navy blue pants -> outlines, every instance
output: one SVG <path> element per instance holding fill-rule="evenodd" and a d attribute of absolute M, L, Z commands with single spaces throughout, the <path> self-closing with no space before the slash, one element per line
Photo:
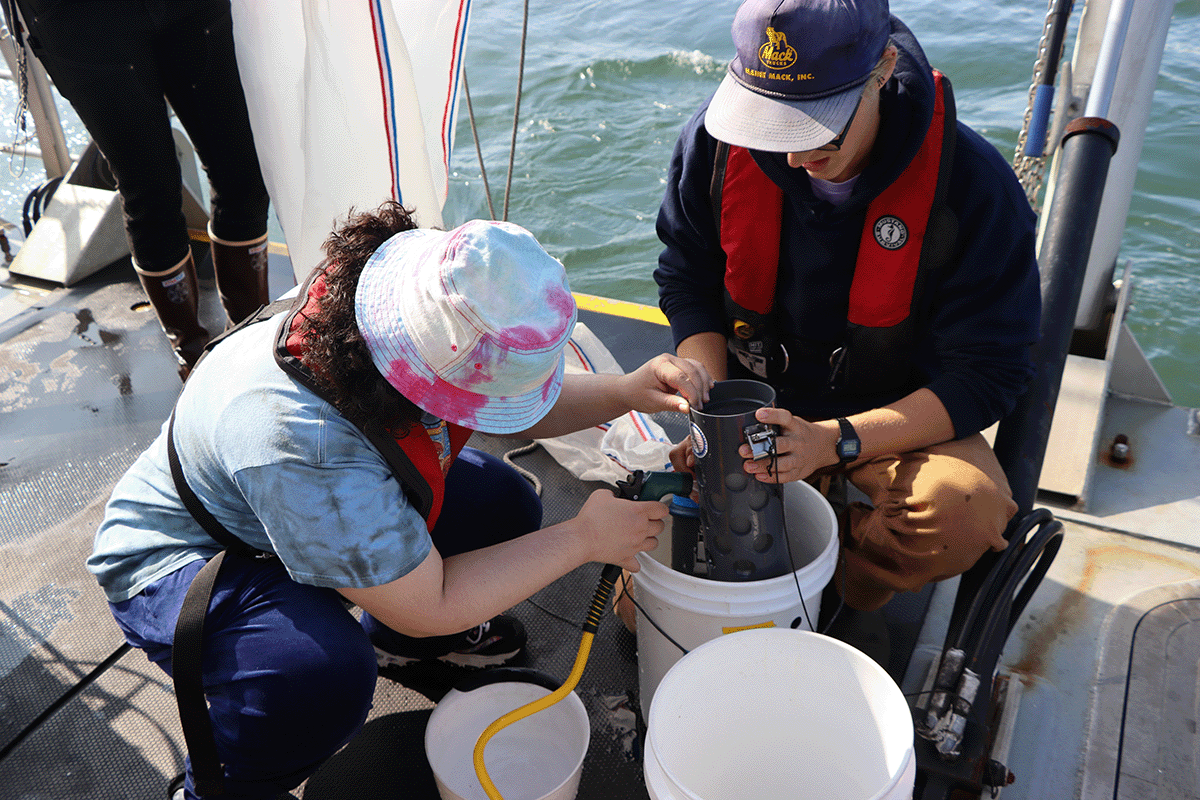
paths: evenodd
<path fill-rule="evenodd" d="M 70 102 L 112 169 L 124 207 L 126 233 L 137 265 L 152 272 L 170 269 L 187 255 L 188 237 L 181 202 L 182 185 L 167 102 L 186 131 L 207 174 L 211 188 L 213 234 L 227 241 L 247 241 L 266 233 L 269 201 L 259 165 L 235 57 L 229 0 L 17 0 L 30 34 L 30 45 L 63 97 Z"/>
<path fill-rule="evenodd" d="M 376 658 L 367 634 L 336 591 L 293 582 L 277 560 L 263 561 L 226 557 L 211 599 L 204 627 L 204 680 L 218 753 L 225 767 L 226 797 L 242 800 L 271 798 L 298 785 L 359 731 L 371 707 L 376 678 Z M 489 546 L 541 528 L 541 502 L 526 480 L 499 459 L 467 447 L 453 464 L 447 477 L 446 502 L 431 535 L 442 557 Z M 198 561 L 159 580 L 130 600 L 110 606 L 128 641 L 170 675 L 173 632 L 187 589 L 204 562 Z M 194 800 L 189 763 L 187 798 Z"/>

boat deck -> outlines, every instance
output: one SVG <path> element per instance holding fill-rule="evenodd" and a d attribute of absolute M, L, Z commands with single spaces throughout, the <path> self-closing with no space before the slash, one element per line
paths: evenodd
<path fill-rule="evenodd" d="M 167 343 L 126 259 L 67 289 L 0 273 L 0 626 L 0 798 L 162 798 L 166 782 L 183 767 L 184 750 L 170 681 L 139 652 L 127 649 L 84 562 L 111 486 L 158 433 L 181 388 Z M 1178 520 L 1200 518 L 1200 437 L 1173 430 L 1195 421 L 1193 411 L 1116 400 L 1105 423 L 1145 445 L 1145 436 L 1161 436 L 1173 454 L 1170 464 L 1146 457 L 1120 468 L 1099 464 L 1090 513 L 1055 508 L 1068 527 L 1064 547 L 1009 643 L 1003 663 L 1021 703 L 1008 722 L 1019 732 L 1001 743 L 1006 763 L 1018 777 L 1004 797 L 1195 797 L 1196 662 L 1200 644 L 1200 534 Z M 439 664 L 408 667 L 400 682 L 379 680 L 374 709 L 362 733 L 296 791 L 305 798 L 438 797 L 423 751 L 423 727 L 438 699 L 463 675 Z M 641 770 L 642 713 L 638 693 L 636 641 L 611 614 L 603 621 L 578 691 L 587 709 L 593 731 L 579 798 L 648 798 Z M 529 630 L 529 648 L 523 664 L 565 679 L 576 654 L 579 628 L 601 567 L 590 565 L 573 572 L 513 610 Z M 953 597 L 954 581 L 933 590 L 900 598 L 887 608 L 894 638 L 889 671 L 909 694 L 918 691 L 925 666 L 941 646 L 938 625 Z M 592 311 L 580 315 L 627 369 L 671 345 L 665 326 Z M 574 515 L 594 485 L 577 480 L 540 448 L 514 460 L 541 480 L 547 525 Z M 202 313 L 213 331 L 223 324 L 210 268 L 201 261 Z M 272 251 L 272 289 L 279 294 L 293 284 L 286 255 Z M 499 454 L 523 443 L 476 435 L 471 445 Z M 673 441 L 685 434 L 680 420 L 658 419 Z"/>

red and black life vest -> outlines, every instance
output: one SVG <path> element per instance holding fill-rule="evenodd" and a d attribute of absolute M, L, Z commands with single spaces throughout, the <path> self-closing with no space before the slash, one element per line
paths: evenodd
<path fill-rule="evenodd" d="M 949 80 L 934 70 L 935 104 L 932 120 L 920 149 L 899 177 L 868 205 L 850 291 L 846 334 L 842 346 L 831 355 L 830 385 L 853 394 L 872 393 L 899 387 L 909 379 L 915 324 L 913 313 L 928 275 L 950 258 L 958 225 L 945 200 L 955 141 L 955 109 Z M 748 370 L 770 381 L 787 371 L 789 357 L 775 310 L 784 193 L 755 162 L 749 150 L 719 142 L 710 191 L 722 248 L 726 252 L 725 299 L 728 348 Z"/>
<path fill-rule="evenodd" d="M 439 444 L 422 425 L 415 425 L 404 435 L 394 437 L 374 435 L 367 431 L 363 432 L 384 457 L 412 505 L 426 521 L 427 527 L 432 529 L 440 513 L 444 499 L 446 472 L 473 433 L 469 428 L 445 422 L 445 438 Z M 306 309 L 314 311 L 317 300 L 325 291 L 322 272 L 314 271 L 301 289 L 280 327 L 276 340 L 275 360 L 283 369 L 320 397 L 327 400 L 327 394 L 300 359 L 304 344 L 297 332 L 301 313 Z"/>

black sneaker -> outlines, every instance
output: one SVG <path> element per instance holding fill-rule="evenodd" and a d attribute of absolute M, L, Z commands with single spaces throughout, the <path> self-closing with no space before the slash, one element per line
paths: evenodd
<path fill-rule="evenodd" d="M 370 632 L 380 669 L 401 666 L 415 662 L 435 659 L 461 667 L 480 668 L 505 664 L 520 654 L 526 644 L 526 633 L 523 625 L 518 619 L 505 615 L 500 615 L 463 633 L 436 637 L 409 637 L 378 625 Z"/>

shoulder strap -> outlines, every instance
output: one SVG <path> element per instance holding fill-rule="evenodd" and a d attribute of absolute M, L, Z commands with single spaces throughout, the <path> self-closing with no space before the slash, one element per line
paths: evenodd
<path fill-rule="evenodd" d="M 374 433 L 358 428 L 380 452 L 398 479 L 409 500 L 421 516 L 428 520 L 435 503 L 435 494 L 427 479 L 417 468 L 392 436 L 382 433 Z M 287 344 L 294 318 L 304 306 L 307 298 L 309 285 L 317 274 L 315 270 L 302 287 L 290 313 L 284 316 L 276 335 L 274 354 L 277 365 L 305 387 L 324 400 L 329 401 L 329 394 L 302 362 L 289 351 Z"/>
<path fill-rule="evenodd" d="M 939 229 L 940 208 L 944 206 L 954 142 L 953 100 L 949 102 L 949 120 L 946 115 L 948 83 L 936 70 L 933 74 L 935 87 L 934 109 L 928 130 L 918 151 L 899 176 L 870 202 L 863 227 L 849 298 L 848 322 L 856 325 L 885 328 L 896 325 L 909 317 L 920 286 L 919 275 L 930 270 L 930 256 L 944 246 L 944 232 Z"/>
<path fill-rule="evenodd" d="M 725 286 L 727 293 L 738 306 L 761 315 L 769 314 L 774 304 L 779 261 L 784 196 L 782 191 L 757 165 L 748 149 L 719 142 L 716 152 L 710 193 L 720 244 L 726 255 Z"/>
<path fill-rule="evenodd" d="M 191 489 L 184 476 L 174 442 L 173 429 L 175 413 L 173 408 L 168 424 L 167 437 L 168 459 L 171 473 L 177 493 L 191 515 L 211 537 L 226 549 L 251 557 L 261 555 L 263 552 L 251 547 L 240 540 L 211 515 Z"/>
<path fill-rule="evenodd" d="M 264 554 L 240 540 L 211 515 L 191 489 L 184 476 L 175 446 L 173 433 L 174 409 L 168 423 L 167 438 L 168 460 L 176 490 L 188 511 L 210 536 L 225 548 L 208 562 L 195 577 L 188 589 L 174 630 L 171 660 L 176 699 L 187 751 L 190 758 L 196 792 L 205 797 L 224 794 L 223 769 L 217 753 L 203 685 L 203 628 L 212 592 L 226 554 L 231 553 L 252 557 Z"/>
<path fill-rule="evenodd" d="M 177 493 L 194 520 L 224 549 L 207 562 L 189 586 L 173 634 L 171 664 L 178 711 L 197 793 L 204 797 L 224 795 L 223 767 L 218 756 L 203 684 L 203 628 L 213 589 L 227 553 L 251 557 L 265 555 L 240 540 L 211 515 L 186 481 L 175 445 L 173 431 L 175 412 L 173 408 L 168 424 L 166 441 L 170 471 Z M 274 314 L 273 303 L 262 308 L 238 325 L 217 337 L 206 346 L 201 358 L 219 341 L 234 331 Z"/>

